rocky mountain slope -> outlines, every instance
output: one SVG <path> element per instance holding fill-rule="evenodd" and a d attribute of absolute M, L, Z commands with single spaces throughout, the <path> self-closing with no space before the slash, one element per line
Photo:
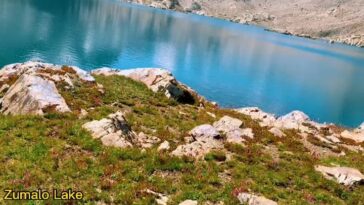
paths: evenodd
<path fill-rule="evenodd" d="M 73 66 L 62 66 L 36 62 L 7 65 L 0 70 L 0 96 L 1 100 L 0 129 L 0 189 L 35 190 L 69 189 L 82 191 L 85 197 L 78 203 L 99 204 L 179 204 L 186 205 L 207 204 L 266 204 L 360 204 L 364 199 L 364 159 L 363 155 L 364 137 L 364 124 L 352 131 L 330 124 L 321 124 L 310 120 L 308 116 L 297 110 L 278 118 L 257 108 L 243 108 L 235 110 L 223 109 L 199 96 L 194 90 L 177 81 L 169 71 L 157 68 L 134 69 L 121 71 L 103 67 L 90 73 Z M 47 205 L 52 201 L 39 202 Z"/>
<path fill-rule="evenodd" d="M 288 34 L 312 38 L 321 38 L 326 39 L 332 42 L 340 42 L 357 46 L 364 46 L 364 1 L 360 0 L 325 0 L 321 1 L 311 0 L 220 0 L 128 0 L 128 2 L 138 3 L 160 8 L 173 9 L 185 12 L 189 12 L 226 19 L 239 23 L 252 24 L 263 26 L 270 30 Z"/>

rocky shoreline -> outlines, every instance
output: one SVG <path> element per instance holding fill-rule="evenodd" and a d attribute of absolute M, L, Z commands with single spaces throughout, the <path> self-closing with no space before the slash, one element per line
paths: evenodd
<path fill-rule="evenodd" d="M 128 0 L 125 2 L 140 4 L 157 8 L 173 10 L 186 13 L 191 13 L 224 19 L 236 23 L 249 24 L 261 26 L 265 27 L 268 31 L 276 32 L 288 35 L 292 35 L 306 38 L 327 40 L 330 43 L 342 43 L 359 47 L 364 47 L 364 27 L 361 22 L 364 21 L 364 15 L 359 11 L 364 9 L 364 4 L 357 0 L 352 0 L 349 2 L 339 2 L 331 1 L 319 2 L 304 0 L 300 0 L 296 2 L 283 0 L 263 1 L 238 1 L 228 0 L 218 1 L 214 0 L 210 1 L 198 0 Z"/>
<path fill-rule="evenodd" d="M 299 111 L 294 111 L 283 116 L 277 117 L 254 107 L 231 110 L 220 108 L 215 104 L 207 101 L 197 93 L 187 86 L 177 81 L 169 71 L 158 68 L 148 68 L 124 70 L 117 70 L 109 68 L 102 68 L 94 70 L 90 73 L 73 66 L 63 66 L 37 62 L 25 62 L 6 66 L 0 70 L 0 91 L 1 112 L 5 117 L 30 115 L 47 116 L 53 113 L 76 114 L 82 123 L 82 128 L 88 132 L 94 140 L 100 141 L 103 146 L 119 149 L 139 149 L 143 152 L 155 148 L 158 153 L 164 153 L 171 157 L 186 158 L 196 161 L 205 161 L 211 158 L 220 161 L 229 161 L 244 156 L 234 153 L 235 149 L 245 149 L 262 143 L 278 141 L 277 145 L 265 145 L 265 150 L 277 158 L 273 163 L 278 163 L 281 154 L 277 147 L 294 139 L 295 143 L 302 144 L 304 151 L 314 158 L 321 159 L 329 157 L 342 157 L 352 153 L 362 156 L 364 141 L 364 122 L 360 127 L 353 130 L 346 130 L 332 124 L 321 124 L 310 120 L 308 116 Z M 183 133 L 176 134 L 180 137 L 166 139 L 150 126 L 146 120 L 133 124 L 135 116 L 130 116 L 131 112 L 143 115 L 150 115 L 161 110 L 152 111 L 145 107 L 139 110 L 135 110 L 142 99 L 138 98 L 133 102 L 128 101 L 121 104 L 113 100 L 103 106 L 113 110 L 102 114 L 95 119 L 89 116 L 102 105 L 95 96 L 103 96 L 115 91 L 110 91 L 94 79 L 99 77 L 108 78 L 122 77 L 142 84 L 157 96 L 162 95 L 160 99 L 168 98 L 175 107 L 177 114 L 176 118 L 191 119 L 192 115 L 185 113 L 191 109 L 201 114 L 207 119 L 197 123 L 197 119 L 189 122 L 197 124 Z M 347 187 L 353 187 L 364 182 L 364 176 L 358 169 L 337 165 L 325 166 L 320 163 L 314 163 L 314 170 L 322 175 L 326 179 L 334 181 Z M 250 190 L 238 188 L 232 192 L 235 198 L 239 203 L 275 205 L 277 201 L 265 197 L 261 194 Z M 92 106 L 81 106 L 79 96 L 75 95 L 76 91 L 81 86 L 87 86 L 93 95 L 84 98 L 93 101 Z M 143 193 L 154 196 L 157 204 L 169 204 L 171 196 L 144 188 Z M 176 133 L 176 128 L 160 127 L 160 133 Z M 198 204 L 196 200 L 189 199 L 178 204 Z M 251 157 L 261 152 L 257 151 L 247 155 Z M 290 155 L 296 155 L 291 151 L 285 151 Z M 167 112 L 166 116 L 172 117 L 172 113 Z M 120 95 L 115 98 L 123 100 Z M 132 86 L 140 87 L 139 83 Z M 182 121 L 176 123 L 181 126 Z"/>

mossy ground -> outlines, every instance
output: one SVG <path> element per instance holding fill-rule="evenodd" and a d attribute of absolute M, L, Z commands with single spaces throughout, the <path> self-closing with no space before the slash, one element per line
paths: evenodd
<path fill-rule="evenodd" d="M 82 191 L 85 195 L 84 201 L 66 203 L 73 204 L 93 204 L 99 201 L 118 204 L 156 204 L 153 197 L 140 191 L 147 188 L 170 195 L 170 204 L 176 204 L 185 199 L 194 199 L 200 202 L 211 201 L 223 201 L 227 204 L 238 204 L 234 194 L 240 191 L 248 191 L 261 194 L 282 204 L 364 204 L 364 186 L 347 188 L 332 181 L 327 180 L 314 170 L 314 165 L 319 164 L 329 165 L 333 163 L 357 168 L 364 173 L 364 157 L 360 154 L 350 153 L 345 156 L 319 159 L 312 157 L 299 141 L 294 131 L 287 132 L 287 138 L 277 139 L 248 117 L 228 110 L 218 109 L 209 105 L 204 109 L 194 105 L 181 104 L 167 98 L 162 94 L 153 93 L 142 84 L 123 77 L 105 77 L 97 76 L 96 81 L 104 86 L 104 94 L 98 92 L 94 85 L 76 84 L 74 89 L 70 90 L 61 89 L 61 93 L 74 112 L 69 114 L 50 113 L 42 117 L 36 116 L 0 116 L 0 189 L 31 190 L 41 189 L 46 190 L 58 189 L 65 190 L 69 188 Z M 213 122 L 226 114 L 243 120 L 246 126 L 253 128 L 256 137 L 244 147 L 232 144 L 226 144 L 226 148 L 233 159 L 226 160 L 224 153 L 216 152 L 206 155 L 204 160 L 196 161 L 186 158 L 171 157 L 166 153 L 158 153 L 155 147 L 144 152 L 137 148 L 121 149 L 103 146 L 100 141 L 94 139 L 82 128 L 82 124 L 91 120 L 100 119 L 120 109 L 129 110 L 127 118 L 134 131 L 141 131 L 171 142 L 172 149 L 181 143 L 189 130 L 198 125 Z M 0 203 L 7 204 L 64 204 L 64 201 L 4 201 L 0 198 Z M 81 108 L 89 111 L 87 118 L 79 119 L 77 114 Z M 264 151 L 266 146 L 275 147 L 278 152 L 274 154 Z M 218 118 L 211 117 L 207 112 L 215 114 Z"/>

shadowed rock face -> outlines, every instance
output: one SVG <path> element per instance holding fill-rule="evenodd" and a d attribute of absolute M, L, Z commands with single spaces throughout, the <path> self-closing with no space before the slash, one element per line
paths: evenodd
<path fill-rule="evenodd" d="M 324 176 L 326 178 L 331 180 L 335 180 L 339 183 L 347 186 L 351 186 L 358 183 L 363 183 L 364 181 L 364 176 L 359 170 L 351 168 L 345 167 L 329 167 L 321 166 L 317 166 L 316 165 L 315 170 L 321 172 Z"/>
<path fill-rule="evenodd" d="M 44 79 L 40 77 L 26 74 L 21 76 L 9 89 L 5 95 L 2 100 L 1 108 L 1 112 L 5 114 L 37 114 L 41 115 L 45 113 L 43 112 L 48 109 L 52 109 L 58 112 L 69 112 L 70 110 L 62 96 L 59 94 L 54 82 Z"/>

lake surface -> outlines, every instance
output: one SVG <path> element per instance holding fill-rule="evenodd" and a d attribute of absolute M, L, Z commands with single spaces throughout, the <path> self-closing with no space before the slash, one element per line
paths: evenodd
<path fill-rule="evenodd" d="M 39 60 L 59 64 L 72 64 L 88 70 L 104 66 L 117 68 L 152 67 L 160 67 L 168 69 L 180 80 L 211 100 L 216 101 L 224 107 L 258 106 L 264 110 L 279 115 L 298 109 L 308 114 L 311 118 L 321 122 L 331 122 L 354 127 L 364 121 L 364 49 L 337 44 L 332 45 L 322 41 L 316 41 L 273 33 L 257 27 L 236 24 L 217 19 L 173 12 L 126 4 L 110 0 L 0 0 L 0 66 L 16 62 L 31 60 Z"/>

